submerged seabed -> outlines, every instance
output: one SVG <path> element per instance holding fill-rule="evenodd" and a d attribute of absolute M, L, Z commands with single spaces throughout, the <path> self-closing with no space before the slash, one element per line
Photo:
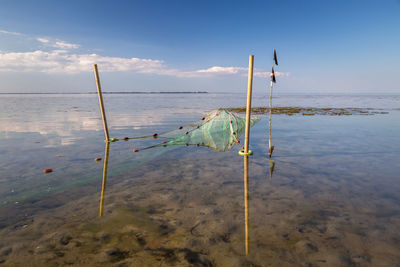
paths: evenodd
<path fill-rule="evenodd" d="M 133 153 L 131 149 L 143 147 L 162 140 L 134 140 L 111 143 L 109 153 L 108 178 L 105 184 L 103 216 L 99 217 L 102 182 L 103 161 L 93 162 L 94 157 L 104 157 L 104 145 L 96 98 L 57 97 L 25 99 L 11 98 L 6 99 L 2 96 L 3 103 L 40 103 L 53 100 L 51 107 L 40 107 L 24 115 L 18 111 L 1 118 L 1 123 L 10 128 L 2 131 L 1 147 L 7 154 L 2 156 L 0 184 L 0 262 L 9 266 L 79 265 L 154 266 L 310 266 L 396 266 L 400 260 L 400 199 L 399 195 L 400 113 L 395 105 L 384 110 L 389 114 L 338 116 L 300 116 L 272 115 L 272 143 L 276 147 L 271 162 L 268 158 L 267 115 L 261 115 L 262 120 L 252 128 L 251 147 L 255 154 L 249 158 L 249 200 L 248 239 L 249 255 L 245 253 L 245 216 L 243 170 L 243 158 L 237 154 L 239 147 L 223 153 L 196 146 L 160 148 Z M 215 107 L 221 107 L 226 96 L 178 96 L 167 96 L 181 108 L 174 109 L 155 97 L 111 97 L 107 99 L 112 137 L 143 135 L 190 123 Z M 144 111 L 131 106 L 147 105 L 146 101 L 156 101 Z M 53 174 L 43 174 L 43 168 L 53 168 Z M 205 103 L 208 97 L 209 103 L 203 109 L 197 101 Z M 274 171 L 271 179 L 269 170 L 273 163 Z"/>

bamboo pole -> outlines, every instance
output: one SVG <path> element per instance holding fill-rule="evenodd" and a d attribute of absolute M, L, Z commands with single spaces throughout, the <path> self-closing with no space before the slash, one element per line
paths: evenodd
<path fill-rule="evenodd" d="M 252 91 L 253 71 L 254 59 L 254 55 L 250 55 L 249 58 L 249 63 L 248 82 L 247 100 L 246 113 L 246 120 L 245 137 L 245 141 L 244 152 L 248 154 L 249 146 L 250 127 L 251 107 Z"/>
<path fill-rule="evenodd" d="M 97 89 L 101 111 L 104 129 L 105 134 L 106 138 L 107 143 L 110 140 L 109 135 L 107 123 L 105 111 L 102 94 L 101 88 L 99 75 L 98 72 L 97 64 L 94 64 L 94 72 L 96 80 Z"/>
<path fill-rule="evenodd" d="M 100 210 L 99 214 L 101 218 L 103 215 L 103 210 L 105 195 L 107 178 L 108 162 L 109 150 L 110 142 L 106 142 L 105 151 L 104 163 L 103 170 L 103 174 L 102 187 L 100 205 Z"/>
<path fill-rule="evenodd" d="M 249 253 L 249 206 L 248 208 L 249 202 L 249 180 L 248 173 L 249 175 L 248 164 L 248 156 L 244 156 L 244 196 L 245 216 L 245 251 L 246 257 Z"/>
<path fill-rule="evenodd" d="M 273 85 L 273 81 L 274 77 L 272 77 L 273 73 L 271 73 L 270 91 L 269 112 L 269 149 L 268 154 L 271 158 L 274 148 L 272 145 L 271 139 L 272 137 L 271 130 L 272 112 L 272 99 Z M 273 54 L 272 71 L 274 70 L 275 63 L 278 64 L 277 61 L 276 55 L 276 51 L 274 48 Z"/>
<path fill-rule="evenodd" d="M 250 55 L 249 58 L 248 86 L 247 96 L 246 117 L 245 139 L 244 154 L 245 152 L 244 161 L 244 191 L 245 213 L 245 251 L 246 257 L 249 253 L 249 211 L 248 202 L 249 198 L 248 187 L 248 182 L 249 178 L 248 176 L 249 172 L 248 167 L 249 162 L 248 161 L 249 144 L 250 130 L 251 107 L 252 91 L 253 71 L 254 59 L 254 55 Z"/>

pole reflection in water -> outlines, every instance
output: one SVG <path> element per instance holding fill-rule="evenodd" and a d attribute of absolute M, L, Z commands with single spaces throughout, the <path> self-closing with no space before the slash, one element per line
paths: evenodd
<path fill-rule="evenodd" d="M 275 166 L 275 161 L 270 158 L 269 159 L 269 165 L 270 175 L 270 179 L 272 179 L 273 174 Z"/>
<path fill-rule="evenodd" d="M 272 146 L 271 135 L 272 119 L 272 81 L 271 83 L 271 95 L 270 100 L 269 117 L 269 145 L 268 154 L 270 158 L 271 158 L 274 148 L 274 146 Z"/>
<path fill-rule="evenodd" d="M 106 189 L 107 175 L 108 162 L 109 150 L 110 142 L 106 142 L 105 151 L 104 163 L 103 170 L 102 189 L 101 193 L 100 208 L 99 216 L 102 217 L 103 215 L 103 210 L 105 193 Z"/>
<path fill-rule="evenodd" d="M 245 214 L 245 249 L 246 257 L 249 253 L 249 209 L 248 205 L 249 199 L 249 192 L 248 173 L 249 175 L 248 165 L 249 163 L 248 156 L 244 156 L 244 194 Z"/>
<path fill-rule="evenodd" d="M 275 161 L 274 161 L 271 159 L 274 148 L 274 146 L 272 146 L 271 138 L 272 122 L 272 80 L 271 83 L 271 92 L 270 99 L 269 118 L 269 141 L 268 148 L 269 146 L 268 152 L 269 160 L 270 178 L 271 180 L 272 178 L 275 166 Z"/>
<path fill-rule="evenodd" d="M 243 156 L 244 160 L 244 195 L 245 217 L 245 252 L 246 256 L 249 255 L 249 156 Z M 105 148 L 104 161 L 103 169 L 102 186 L 100 203 L 99 214 L 100 217 L 103 217 L 105 195 L 106 191 L 108 165 L 110 142 L 106 142 Z M 274 171 L 275 162 L 270 159 L 270 175 L 272 178 L 273 169 Z"/>

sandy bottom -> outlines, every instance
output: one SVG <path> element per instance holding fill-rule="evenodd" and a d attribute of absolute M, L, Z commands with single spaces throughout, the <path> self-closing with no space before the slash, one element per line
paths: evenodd
<path fill-rule="evenodd" d="M 109 177 L 105 194 L 104 215 L 99 217 L 101 178 L 95 183 L 90 183 L 80 188 L 30 200 L 19 205 L 18 209 L 12 206 L 3 207 L 1 212 L 19 220 L 11 222 L 0 230 L 0 262 L 6 266 L 62 266 L 66 265 L 87 266 L 399 266 L 400 258 L 400 209 L 396 198 L 383 199 L 362 191 L 373 186 L 373 177 L 366 177 L 355 183 L 343 173 L 339 176 L 325 168 L 319 171 L 277 159 L 272 180 L 269 175 L 269 159 L 255 156 L 250 159 L 249 206 L 249 255 L 245 254 L 245 218 L 244 203 L 243 158 L 234 153 L 218 153 L 201 148 L 195 153 L 190 153 L 191 148 L 180 148 L 163 155 L 139 167 Z M 309 166 L 316 166 L 321 163 L 317 160 L 308 162 Z M 189 153 L 182 154 L 182 150 L 186 149 Z"/>

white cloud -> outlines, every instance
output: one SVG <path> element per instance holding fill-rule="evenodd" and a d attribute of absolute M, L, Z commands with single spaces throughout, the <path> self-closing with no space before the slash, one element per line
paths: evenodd
<path fill-rule="evenodd" d="M 70 53 L 70 50 L 64 49 L 56 49 L 58 50 L 46 51 L 38 50 L 31 52 L 4 52 L 0 51 L 0 71 L 5 72 L 36 72 L 73 74 L 92 71 L 93 64 L 97 64 L 102 72 L 114 72 L 131 71 L 140 73 L 154 74 L 189 78 L 192 77 L 210 77 L 224 75 L 238 75 L 247 76 L 248 69 L 244 67 L 228 67 L 214 66 L 209 68 L 192 71 L 183 71 L 176 69 L 170 69 L 161 60 L 137 58 L 128 58 L 103 56 L 96 54 L 82 54 Z M 266 78 L 270 76 L 270 72 L 266 72 L 254 71 L 254 77 Z M 288 74 L 275 72 L 276 76 L 288 76 Z M 45 43 L 47 39 L 41 38 L 40 42 Z M 62 44 L 60 48 L 66 48 Z"/>
<path fill-rule="evenodd" d="M 34 37 L 24 34 L 16 32 L 12 32 L 0 29 L 0 34 L 17 35 L 28 42 L 38 42 L 42 45 L 36 51 L 26 52 L 8 52 L 0 51 L 0 72 L 33 72 L 56 73 L 62 73 L 71 74 L 92 71 L 93 64 L 98 64 L 101 71 L 106 72 L 112 72 L 131 71 L 139 73 L 144 73 L 188 78 L 193 77 L 211 77 L 225 75 L 236 75 L 247 76 L 248 69 L 244 67 L 228 66 L 214 66 L 204 69 L 189 71 L 168 68 L 161 60 L 137 58 L 128 58 L 103 56 L 96 54 L 84 54 L 73 53 L 72 50 L 80 47 L 80 45 L 67 42 L 59 39 L 44 37 Z M 270 72 L 263 72 L 256 69 L 254 72 L 254 77 L 267 78 L 270 76 Z M 276 76 L 288 76 L 288 73 L 275 72 Z"/>
<path fill-rule="evenodd" d="M 93 53 L 82 53 L 72 52 L 81 46 L 58 39 L 47 37 L 35 37 L 20 33 L 6 31 L 0 29 L 0 34 L 6 34 L 17 35 L 28 43 L 32 43 L 31 47 L 37 47 L 36 51 L 22 52 L 12 52 L 0 51 L 0 72 L 35 72 L 72 74 L 92 71 L 94 64 L 98 64 L 101 72 L 115 72 L 130 71 L 138 73 L 143 73 L 172 76 L 185 78 L 198 77 L 212 77 L 224 75 L 236 75 L 247 76 L 248 69 L 244 67 L 228 66 L 213 66 L 208 68 L 189 71 L 184 71 L 177 69 L 168 68 L 164 61 L 153 59 L 113 57 L 103 56 Z M 262 72 L 255 69 L 254 76 L 257 77 L 265 78 L 270 76 L 270 72 Z M 284 74 L 276 72 L 277 77 Z"/>
<path fill-rule="evenodd" d="M 79 47 L 79 45 L 77 44 L 68 43 L 63 41 L 56 41 L 52 46 L 56 48 L 67 49 L 75 49 Z"/>
<path fill-rule="evenodd" d="M 158 60 L 131 58 L 106 57 L 95 54 L 70 54 L 65 50 L 55 50 L 47 52 L 45 51 L 38 50 L 33 52 L 16 52 L 6 53 L 0 52 L 0 71 L 11 71 L 33 72 L 33 71 L 49 73 L 67 73 L 71 74 L 83 72 L 92 71 L 92 65 L 96 63 L 100 66 L 102 71 L 110 72 L 117 71 L 134 71 L 148 73 L 155 73 L 162 68 L 162 62 Z"/>
<path fill-rule="evenodd" d="M 230 67 L 214 66 L 209 68 L 192 71 L 167 70 L 164 70 L 162 74 L 161 72 L 160 74 L 171 75 L 181 77 L 209 77 L 225 75 L 236 75 L 247 76 L 248 74 L 248 68 L 242 67 Z M 257 77 L 269 77 L 270 73 L 268 72 L 254 72 L 254 76 Z"/>
<path fill-rule="evenodd" d="M 206 69 L 202 69 L 190 72 L 179 72 L 175 75 L 177 76 L 184 77 L 199 77 L 209 76 L 232 75 L 236 75 L 247 76 L 248 74 L 248 68 L 244 67 L 230 67 L 214 66 Z M 266 78 L 270 77 L 271 73 L 272 72 L 265 72 L 259 71 L 256 69 L 253 73 L 254 77 L 265 78 Z M 277 76 L 287 76 L 290 74 L 279 72 L 275 72 L 276 77 Z"/>
<path fill-rule="evenodd" d="M 27 42 L 32 42 L 32 40 L 35 40 L 45 46 L 60 49 L 76 49 L 80 47 L 80 45 L 71 43 L 61 40 L 53 38 L 43 37 L 36 37 L 29 35 L 21 33 L 8 31 L 0 29 L 0 34 L 13 35 L 17 38 L 21 39 Z"/>
<path fill-rule="evenodd" d="M 238 67 L 227 67 L 215 66 L 205 69 L 196 70 L 192 71 L 183 71 L 176 69 L 170 69 L 165 66 L 166 65 L 161 65 L 159 69 L 148 71 L 142 71 L 144 72 L 153 73 L 161 75 L 164 75 L 180 77 L 184 78 L 199 77 L 210 77 L 224 75 L 234 75 L 240 73 L 244 70 L 248 70 L 246 68 Z"/>
<path fill-rule="evenodd" d="M 36 39 L 36 40 L 42 43 L 46 44 L 50 42 L 50 40 L 45 38 L 39 38 L 41 37 L 37 38 Z"/>
<path fill-rule="evenodd" d="M 219 74 L 237 74 L 248 70 L 247 68 L 239 67 L 228 67 L 214 66 L 207 69 L 205 69 L 197 70 L 196 73 L 202 73 Z"/>
<path fill-rule="evenodd" d="M 69 43 L 61 40 L 52 40 L 51 38 L 38 37 L 36 40 L 46 46 L 55 48 L 64 49 L 76 49 L 80 47 L 80 45 L 76 44 Z"/>
<path fill-rule="evenodd" d="M 16 35 L 20 36 L 18 35 L 23 35 L 20 33 L 16 32 L 12 32 L 4 30 L 1 30 L 0 28 L 0 33 L 3 34 Z"/>

